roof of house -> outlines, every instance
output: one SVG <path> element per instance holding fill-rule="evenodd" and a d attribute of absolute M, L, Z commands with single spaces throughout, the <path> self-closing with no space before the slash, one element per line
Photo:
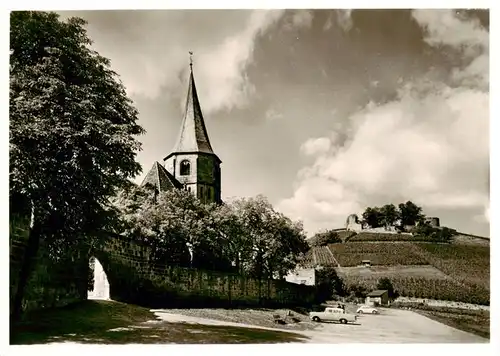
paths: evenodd
<path fill-rule="evenodd" d="M 387 290 L 375 290 L 367 294 L 367 296 L 372 297 L 379 297 L 388 292 Z"/>
<path fill-rule="evenodd" d="M 157 188 L 159 192 L 168 190 L 174 188 L 182 188 L 182 184 L 170 173 L 158 162 L 156 161 L 153 166 L 145 177 L 140 186 L 145 186 L 146 184 L 150 184 Z"/>

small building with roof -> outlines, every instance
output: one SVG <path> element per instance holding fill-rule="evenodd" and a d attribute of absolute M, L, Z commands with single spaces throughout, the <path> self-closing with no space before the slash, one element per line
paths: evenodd
<path fill-rule="evenodd" d="M 368 268 L 371 267 L 371 260 L 362 260 L 361 264 L 363 264 L 361 265 Z"/>
<path fill-rule="evenodd" d="M 388 290 L 375 290 L 369 293 L 368 293 L 365 300 L 365 304 L 368 305 L 376 306 L 381 305 L 388 305 L 389 303 L 389 299 Z"/>

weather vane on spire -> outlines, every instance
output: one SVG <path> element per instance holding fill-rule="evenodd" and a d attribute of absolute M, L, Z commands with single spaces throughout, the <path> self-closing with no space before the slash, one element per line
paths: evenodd
<path fill-rule="evenodd" d="M 189 51 L 190 59 L 190 66 L 192 70 L 193 61 L 193 57 L 192 59 L 193 53 L 192 51 Z"/>

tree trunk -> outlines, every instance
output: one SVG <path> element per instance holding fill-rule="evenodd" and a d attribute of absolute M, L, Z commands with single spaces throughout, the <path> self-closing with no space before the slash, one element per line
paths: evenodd
<path fill-rule="evenodd" d="M 259 249 L 257 259 L 257 267 L 258 285 L 259 305 L 262 304 L 262 274 L 263 270 L 262 263 L 263 258 L 262 257 L 262 253 Z"/>
<path fill-rule="evenodd" d="M 192 244 L 191 243 L 187 243 L 188 251 L 189 249 L 190 259 L 190 268 L 193 268 L 194 252 L 194 248 Z"/>
<path fill-rule="evenodd" d="M 33 263 L 38 252 L 39 248 L 42 228 L 40 223 L 35 222 L 30 229 L 29 237 L 23 260 L 23 261 L 19 275 L 17 290 L 14 297 L 13 309 L 11 317 L 11 323 L 15 323 L 19 321 L 22 313 L 22 303 L 25 293 L 25 289 L 32 271 Z"/>
<path fill-rule="evenodd" d="M 240 259 L 240 255 L 239 251 L 236 255 L 236 264 L 235 268 L 238 274 L 241 274 L 242 270 L 241 272 Z"/>

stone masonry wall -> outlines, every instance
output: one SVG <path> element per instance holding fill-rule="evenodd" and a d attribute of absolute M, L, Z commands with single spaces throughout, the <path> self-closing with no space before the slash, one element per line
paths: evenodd
<path fill-rule="evenodd" d="M 152 307 L 177 307 L 188 306 L 192 307 L 213 306 L 257 306 L 306 305 L 314 302 L 315 288 L 276 280 L 257 280 L 233 274 L 176 267 L 156 265 L 150 261 L 150 251 L 148 247 L 121 237 L 110 237 L 102 250 L 93 251 L 93 255 L 101 262 L 110 283 L 110 299 Z M 70 251 L 57 260 L 49 256 L 47 247 L 42 243 L 30 278 L 27 285 L 23 305 L 23 311 L 62 306 L 87 299 L 87 292 L 89 276 L 89 255 L 85 253 L 75 254 Z M 29 214 L 10 212 L 10 294 L 11 310 L 29 234 Z"/>
<path fill-rule="evenodd" d="M 263 305 L 269 306 L 292 305 L 306 305 L 314 302 L 315 296 L 315 288 L 276 280 L 258 280 L 233 274 L 169 266 L 161 266 L 155 265 L 149 261 L 149 248 L 122 238 L 110 238 L 104 252 L 95 253 L 106 273 L 110 284 L 110 295 L 111 299 L 157 308 L 161 307 L 204 306 L 246 306 Z"/>
<path fill-rule="evenodd" d="M 88 260 L 87 256 L 79 256 L 67 254 L 59 261 L 55 261 L 49 257 L 47 247 L 42 243 L 34 263 L 33 271 L 25 289 L 25 296 L 23 302 L 23 311 L 62 306 L 78 301 L 85 300 L 87 296 Z M 22 212 L 10 212 L 10 234 L 9 238 L 10 246 L 10 310 L 12 311 L 14 297 L 17 290 L 19 274 L 22 264 L 29 235 L 30 218 L 26 211 Z"/>

